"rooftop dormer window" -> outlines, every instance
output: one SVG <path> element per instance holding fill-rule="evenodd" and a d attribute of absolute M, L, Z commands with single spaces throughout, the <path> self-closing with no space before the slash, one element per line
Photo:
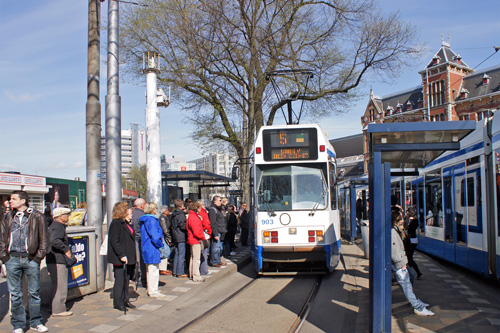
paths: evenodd
<path fill-rule="evenodd" d="M 483 76 L 483 85 L 487 85 L 489 82 L 491 78 L 490 76 L 489 76 L 485 73 Z"/>
<path fill-rule="evenodd" d="M 396 112 L 398 113 L 402 112 L 402 108 L 403 106 L 402 104 L 398 102 L 397 106 L 396 107 Z"/>
<path fill-rule="evenodd" d="M 392 106 L 388 106 L 386 110 L 386 116 L 388 116 L 392 115 L 394 110 Z"/>
<path fill-rule="evenodd" d="M 469 91 L 467 89 L 463 88 L 462 88 L 460 92 L 460 98 L 468 98 Z"/>
<path fill-rule="evenodd" d="M 454 60 L 458 63 L 456 64 L 461 64 L 461 59 L 463 58 L 459 55 L 456 55 L 454 58 Z"/>
<path fill-rule="evenodd" d="M 413 104 L 409 99 L 407 103 L 406 104 L 408 112 L 410 110 L 412 110 L 412 106 Z"/>
<path fill-rule="evenodd" d="M 422 108 L 423 106 L 423 101 L 421 97 L 420 97 L 418 101 L 417 100 L 418 106 L 418 108 Z"/>
<path fill-rule="evenodd" d="M 432 62 L 433 65 L 437 65 L 438 64 L 440 59 L 441 59 L 439 55 L 435 55 L 437 56 L 433 57 Z"/>

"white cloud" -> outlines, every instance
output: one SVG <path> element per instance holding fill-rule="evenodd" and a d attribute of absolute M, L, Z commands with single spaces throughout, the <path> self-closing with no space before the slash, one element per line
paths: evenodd
<path fill-rule="evenodd" d="M 30 93 L 19 94 L 17 95 L 9 91 L 4 90 L 3 93 L 6 98 L 11 102 L 18 103 L 33 102 L 41 98 L 43 96 L 40 94 L 34 95 L 28 94 Z"/>

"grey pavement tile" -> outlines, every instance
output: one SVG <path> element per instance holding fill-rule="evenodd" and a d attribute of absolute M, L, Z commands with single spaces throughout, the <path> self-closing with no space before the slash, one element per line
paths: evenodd
<path fill-rule="evenodd" d="M 143 315 L 135 314 L 126 314 L 128 315 L 123 315 L 115 319 L 117 319 L 117 320 L 134 321 L 142 317 L 143 317 Z"/>
<path fill-rule="evenodd" d="M 437 277 L 445 279 L 446 278 L 451 278 L 453 277 L 449 274 L 436 274 Z"/>
<path fill-rule="evenodd" d="M 458 292 L 463 295 L 468 296 L 478 296 L 480 295 L 476 292 L 468 290 L 459 290 Z"/>
<path fill-rule="evenodd" d="M 184 293 L 190 290 L 192 288 L 188 287 L 177 287 L 171 290 L 174 292 L 180 292 Z"/>
<path fill-rule="evenodd" d="M 500 314 L 500 309 L 496 308 L 479 307 L 477 307 L 478 311 L 488 313 L 493 313 Z"/>
<path fill-rule="evenodd" d="M 450 284 L 451 287 L 457 289 L 468 289 L 468 287 L 464 285 L 460 284 Z"/>
<path fill-rule="evenodd" d="M 111 332 L 120 328 L 120 326 L 106 325 L 100 325 L 93 328 L 89 329 L 89 331 L 102 333 L 106 333 Z"/>
<path fill-rule="evenodd" d="M 148 311 L 153 311 L 158 309 L 162 307 L 162 305 L 146 304 L 140 307 L 136 308 L 139 310 Z"/>
<path fill-rule="evenodd" d="M 468 301 L 472 303 L 488 304 L 492 304 L 487 300 L 479 298 L 467 298 Z"/>
<path fill-rule="evenodd" d="M 487 319 L 491 324 L 496 326 L 500 326 L 500 318 L 490 318 L 488 317 Z"/>

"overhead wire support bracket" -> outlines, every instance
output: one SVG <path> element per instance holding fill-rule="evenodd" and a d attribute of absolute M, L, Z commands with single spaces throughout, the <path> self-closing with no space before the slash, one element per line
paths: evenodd
<path fill-rule="evenodd" d="M 285 120 L 288 125 L 293 124 L 299 124 L 303 109 L 304 101 L 307 97 L 306 94 L 309 81 L 314 77 L 313 71 L 309 69 L 287 69 L 283 70 L 277 70 L 265 72 L 265 79 L 271 82 L 274 91 L 278 100 L 278 103 L 282 104 L 286 103 L 288 111 L 288 119 L 281 105 L 280 108 L 283 114 Z M 289 80 L 297 84 L 298 90 L 285 94 L 277 83 L 275 78 L 279 76 L 288 77 Z M 292 102 L 300 99 L 302 100 L 299 115 L 294 112 L 292 106 Z M 298 81 L 298 76 L 305 77 L 305 84 L 303 79 Z M 293 79 L 289 77 L 293 75 Z M 292 117 L 295 116 L 295 119 Z"/>

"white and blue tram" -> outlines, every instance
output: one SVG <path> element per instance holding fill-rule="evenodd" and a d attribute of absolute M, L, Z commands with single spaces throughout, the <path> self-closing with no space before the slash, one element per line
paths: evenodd
<path fill-rule="evenodd" d="M 417 208 L 420 229 L 418 249 L 422 251 L 462 266 L 472 271 L 488 276 L 500 278 L 500 235 L 499 212 L 500 160 L 500 113 L 497 112 L 494 116 L 477 123 L 476 130 L 462 140 L 460 150 L 445 152 L 420 171 L 420 175 L 408 181 L 406 185 L 406 206 L 412 205 Z"/>
<path fill-rule="evenodd" d="M 259 274 L 309 272 L 330 272 L 337 266 L 340 254 L 340 226 L 337 202 L 336 165 L 335 151 L 318 125 L 301 125 L 265 126 L 259 130 L 251 155 L 250 178 L 250 189 L 252 198 L 251 253 L 254 266 Z"/>

